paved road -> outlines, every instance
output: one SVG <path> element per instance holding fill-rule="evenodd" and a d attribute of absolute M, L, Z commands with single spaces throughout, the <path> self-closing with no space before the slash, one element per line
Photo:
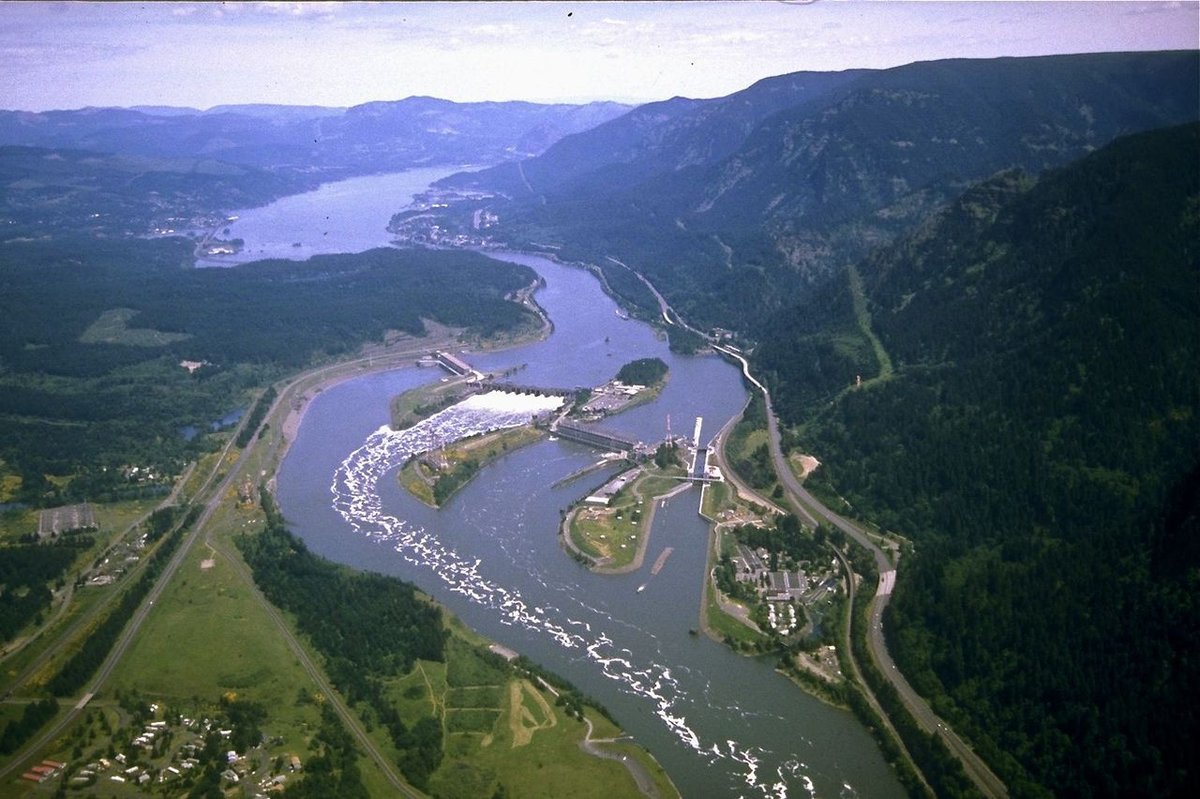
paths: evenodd
<path fill-rule="evenodd" d="M 216 489 L 211 500 L 202 515 L 188 532 L 150 591 L 136 611 L 90 683 L 84 697 L 89 698 L 100 691 L 136 636 L 154 604 L 198 537 L 201 529 L 216 506 L 225 489 L 231 484 L 237 470 L 231 470 Z M 6 779 L 20 767 L 25 766 L 32 757 L 46 747 L 76 720 L 86 707 L 86 701 L 80 701 L 64 714 L 60 715 L 46 730 L 20 750 L 7 764 L 0 768 L 0 781 Z M 214 482 L 236 435 L 235 431 L 199 492 L 203 494 Z M 66 641 L 61 638 L 52 651 L 63 645 Z"/>
<path fill-rule="evenodd" d="M 710 449 L 723 476 L 728 484 L 732 485 L 737 495 L 762 506 L 777 514 L 782 514 L 786 511 L 776 503 L 763 495 L 744 482 L 734 469 L 729 465 L 724 446 L 729 433 L 740 419 L 742 414 L 740 413 L 730 418 L 713 439 L 710 445 Z M 746 409 L 743 405 L 742 413 Z"/>
<path fill-rule="evenodd" d="M 884 678 L 893 685 L 905 706 L 926 732 L 938 735 L 962 764 L 965 772 L 985 796 L 1007 798 L 1006 786 L 962 738 L 934 713 L 925 700 L 915 691 L 896 667 L 888 652 L 882 629 L 882 616 L 895 585 L 896 567 L 862 528 L 830 510 L 800 484 L 782 451 L 778 421 L 773 409 L 768 389 L 750 373 L 748 362 L 740 353 L 713 343 L 715 349 L 740 361 L 745 379 L 760 390 L 765 400 L 771 454 L 777 475 L 791 504 L 801 518 L 816 526 L 818 516 L 837 528 L 872 553 L 879 573 L 879 582 L 869 608 L 868 650 Z M 636 271 L 609 255 L 609 260 L 634 272 L 657 298 L 663 318 L 667 324 L 679 324 L 709 339 L 707 335 L 688 326 L 647 279 Z M 890 721 L 859 676 L 867 697 L 889 726 Z M 857 672 L 857 666 L 851 653 L 850 660 Z M 853 605 L 853 587 L 849 607 Z"/>
<path fill-rule="evenodd" d="M 631 775 L 641 793 L 650 799 L 659 799 L 660 795 L 648 770 L 638 761 L 627 756 L 605 750 L 598 744 L 607 743 L 613 743 L 617 739 L 596 739 L 592 737 L 594 729 L 593 724 L 590 719 L 585 716 L 583 720 L 587 727 L 586 735 L 579 743 L 580 749 L 594 757 L 621 762 Z"/>
<path fill-rule="evenodd" d="M 238 468 L 231 468 L 223 479 L 217 480 L 220 470 L 241 429 L 240 425 L 233 433 L 196 497 L 208 497 L 204 509 L 125 628 L 84 694 L 85 700 L 100 691 L 136 637 L 154 605 L 202 533 L 207 536 L 207 524 L 241 473 Z M 335 691 L 329 685 L 290 631 L 276 609 L 254 588 L 254 593 L 277 625 L 304 668 L 329 699 L 360 744 L 399 793 L 412 799 L 419 799 L 425 795 L 403 781 Z M 8 778 L 73 724 L 86 707 L 86 701 L 80 701 L 55 721 L 0 769 L 0 781 Z M 295 387 L 317 375 L 327 375 L 346 365 L 338 364 L 298 376 L 280 393 L 267 416 L 273 418 L 286 397 L 290 401 Z M 255 585 L 241 560 L 222 552 L 251 587 Z M 356 365 L 367 359 L 361 359 L 350 363 Z"/>
<path fill-rule="evenodd" d="M 895 665 L 888 651 L 882 628 L 882 616 L 894 588 L 897 568 L 861 527 L 829 509 L 799 483 L 782 452 L 777 420 L 770 401 L 769 392 L 762 388 L 767 408 L 770 447 L 777 473 L 786 493 L 811 510 L 812 514 L 830 523 L 872 553 L 879 575 L 879 582 L 869 607 L 868 648 L 879 672 L 896 690 L 906 708 L 926 732 L 938 735 L 962 764 L 967 775 L 984 795 L 990 797 L 1007 797 L 1007 790 L 1004 784 L 964 740 L 933 712 L 928 703 L 911 686 Z"/>
<path fill-rule="evenodd" d="M 85 625 L 89 624 L 102 612 L 139 576 L 144 566 L 144 560 L 127 573 L 126 579 L 105 597 L 72 623 L 69 627 L 57 634 L 57 640 L 35 657 L 16 678 L 9 683 L 6 695 L 16 690 L 39 671 L 49 659 L 55 655 L 66 642 L 74 639 L 76 635 Z M 143 514 L 128 524 L 124 530 L 111 542 L 100 557 L 105 557 L 134 530 L 146 522 L 155 511 L 176 504 L 180 492 L 192 473 L 196 465 L 193 461 L 178 479 L 169 495 L 153 509 Z M 38 629 L 22 640 L 11 644 L 0 657 L 0 663 L 15 655 L 47 631 L 52 629 L 66 614 L 74 594 L 75 584 L 73 580 L 64 588 L 64 594 L 54 615 Z"/>

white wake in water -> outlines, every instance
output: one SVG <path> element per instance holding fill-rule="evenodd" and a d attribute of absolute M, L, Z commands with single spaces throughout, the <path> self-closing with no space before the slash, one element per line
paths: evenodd
<path fill-rule="evenodd" d="M 384 512 L 377 487 L 379 479 L 417 454 L 472 435 L 528 423 L 534 415 L 559 408 L 563 398 L 511 394 L 495 391 L 474 396 L 403 431 L 380 428 L 342 462 L 332 482 L 333 506 L 356 532 L 391 545 L 408 562 L 428 569 L 446 584 L 447 589 L 497 611 L 504 622 L 544 633 L 566 649 L 579 650 L 598 665 L 607 678 L 620 682 L 632 693 L 654 702 L 657 716 L 678 739 L 711 763 L 720 760 L 740 764 L 745 785 L 759 796 L 784 799 L 788 794 L 784 770 L 813 796 L 812 783 L 800 774 L 800 764 L 792 760 L 780 770 L 778 782 L 760 782 L 756 753 L 731 740 L 704 744 L 676 705 L 683 692 L 668 667 L 657 664 L 635 665 L 632 652 L 617 645 L 608 635 L 582 620 L 553 618 L 548 609 L 528 605 L 517 590 L 497 584 L 480 574 L 480 560 L 466 560 L 441 542 L 437 536 Z"/>

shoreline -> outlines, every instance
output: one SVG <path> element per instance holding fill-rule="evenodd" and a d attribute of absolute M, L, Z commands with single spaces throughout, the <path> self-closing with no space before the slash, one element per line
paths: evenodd
<path fill-rule="evenodd" d="M 390 343 L 364 345 L 359 354 L 349 359 L 311 369 L 294 376 L 280 389 L 275 403 L 266 416 L 267 420 L 278 420 L 281 439 L 270 477 L 272 481 L 296 438 L 312 401 L 324 391 L 350 379 L 415 365 L 419 357 L 432 351 L 462 346 L 463 329 L 449 327 L 425 319 L 427 334 L 420 338 L 406 335 Z M 518 303 L 532 311 L 542 323 L 541 327 L 522 336 L 480 341 L 475 349 L 480 352 L 496 352 L 529 345 L 544 340 L 553 332 L 553 325 L 545 311 L 537 303 L 533 295 L 544 283 L 539 274 L 534 282 L 520 291 L 524 295 Z M 288 405 L 285 416 L 279 417 L 284 401 Z"/>
<path fill-rule="evenodd" d="M 658 503 L 674 497 L 691 488 L 693 483 L 686 481 L 665 493 L 651 497 L 651 505 L 642 523 L 642 533 L 637 549 L 631 562 L 620 566 L 612 567 L 603 564 L 595 558 L 582 551 L 571 538 L 570 524 L 575 515 L 583 506 L 579 504 L 565 515 L 560 530 L 564 544 L 571 553 L 586 560 L 588 569 L 595 573 L 605 575 L 619 575 L 635 572 L 642 567 L 651 535 Z"/>

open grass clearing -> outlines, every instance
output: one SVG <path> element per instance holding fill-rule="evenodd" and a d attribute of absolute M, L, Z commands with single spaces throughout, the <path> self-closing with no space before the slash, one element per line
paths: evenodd
<path fill-rule="evenodd" d="M 139 311 L 127 308 L 117 308 L 104 311 L 79 337 L 80 342 L 86 344 L 112 344 L 142 347 L 158 347 L 192 338 L 192 334 L 167 332 L 144 328 L 129 328 L 129 323 Z"/>
<path fill-rule="evenodd" d="M 648 541 L 656 498 L 682 485 L 680 479 L 685 473 L 680 466 L 661 471 L 651 463 L 647 463 L 644 472 L 610 499 L 609 505 L 582 503 L 573 509 L 567 521 L 567 532 L 575 548 L 594 560 L 595 569 L 606 571 L 618 571 L 636 567 Z"/>

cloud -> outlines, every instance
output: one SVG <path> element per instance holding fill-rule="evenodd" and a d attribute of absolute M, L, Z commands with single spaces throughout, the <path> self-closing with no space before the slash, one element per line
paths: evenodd
<path fill-rule="evenodd" d="M 317 3 L 301 2 L 257 2 L 253 8 L 263 13 L 295 17 L 326 18 L 333 16 L 341 9 L 342 3 L 338 2 L 321 2 Z"/>
<path fill-rule="evenodd" d="M 492 38 L 507 38 L 516 35 L 519 30 L 517 26 L 511 23 L 490 23 L 486 24 L 478 25 L 466 29 L 466 33 L 471 36 L 476 36 Z"/>
<path fill-rule="evenodd" d="M 733 30 L 716 33 L 698 33 L 691 36 L 691 42 L 698 45 L 719 44 L 747 44 L 764 41 L 771 38 L 769 34 L 748 30 Z"/>

